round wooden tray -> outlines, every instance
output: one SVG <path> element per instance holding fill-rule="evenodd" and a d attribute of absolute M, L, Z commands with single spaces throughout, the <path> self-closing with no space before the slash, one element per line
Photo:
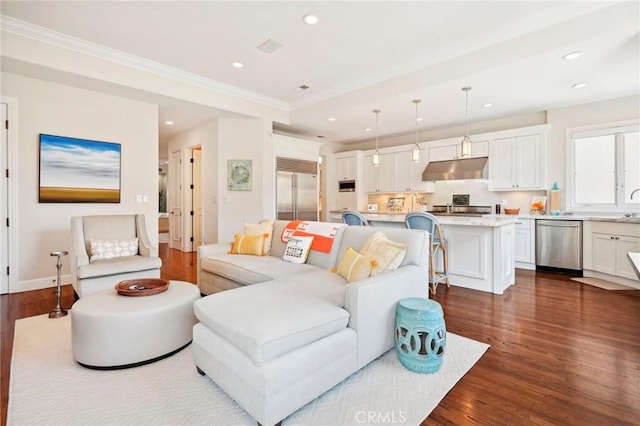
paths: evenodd
<path fill-rule="evenodd" d="M 166 291 L 170 283 L 166 280 L 153 278 L 141 278 L 139 279 L 124 280 L 118 283 L 115 287 L 119 295 L 136 297 L 154 295 Z"/>

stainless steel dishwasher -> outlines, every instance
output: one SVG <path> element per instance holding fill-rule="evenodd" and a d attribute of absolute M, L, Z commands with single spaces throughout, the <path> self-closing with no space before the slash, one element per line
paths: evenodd
<path fill-rule="evenodd" d="M 550 268 L 572 272 L 582 273 L 582 221 L 576 220 L 542 220 L 540 219 L 536 221 L 536 265 L 545 269 Z"/>

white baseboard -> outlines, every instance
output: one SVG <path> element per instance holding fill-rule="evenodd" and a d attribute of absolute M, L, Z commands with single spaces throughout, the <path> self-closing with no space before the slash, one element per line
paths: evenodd
<path fill-rule="evenodd" d="M 47 288 L 52 288 L 56 287 L 56 276 L 50 276 L 52 277 L 38 278 L 40 279 L 19 281 L 17 287 L 18 288 L 10 288 L 10 293 L 15 293 L 36 290 Z M 71 275 L 62 275 L 61 278 L 62 285 L 71 284 Z"/>
<path fill-rule="evenodd" d="M 532 263 L 517 262 L 516 260 L 515 264 L 515 268 L 521 269 L 532 270 L 536 270 L 536 265 Z"/>

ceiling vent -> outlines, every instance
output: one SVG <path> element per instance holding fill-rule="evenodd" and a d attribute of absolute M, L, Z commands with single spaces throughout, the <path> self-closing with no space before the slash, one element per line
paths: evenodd
<path fill-rule="evenodd" d="M 268 40 L 259 45 L 257 48 L 262 51 L 270 54 L 282 47 L 282 44 L 281 44 L 274 40 L 270 39 L 268 39 Z"/>

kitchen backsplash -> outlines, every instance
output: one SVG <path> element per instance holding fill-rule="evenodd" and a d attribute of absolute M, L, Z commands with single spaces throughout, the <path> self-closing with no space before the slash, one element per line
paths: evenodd
<path fill-rule="evenodd" d="M 477 206 L 494 206 L 500 203 L 503 207 L 514 208 L 520 208 L 521 213 L 529 213 L 532 197 L 547 195 L 546 191 L 514 191 L 498 192 L 488 191 L 488 182 L 472 182 L 450 181 L 448 182 L 435 182 L 435 193 L 417 193 L 415 197 L 409 193 L 394 194 L 396 193 L 374 194 L 368 195 L 368 202 L 378 204 L 379 212 L 388 212 L 387 203 L 389 198 L 404 198 L 404 205 L 402 212 L 411 212 L 413 197 L 413 210 L 417 211 L 422 208 L 418 201 L 422 198 L 426 203 L 426 210 L 431 210 L 434 205 L 444 205 L 452 202 L 452 194 L 470 194 L 470 205 Z"/>

